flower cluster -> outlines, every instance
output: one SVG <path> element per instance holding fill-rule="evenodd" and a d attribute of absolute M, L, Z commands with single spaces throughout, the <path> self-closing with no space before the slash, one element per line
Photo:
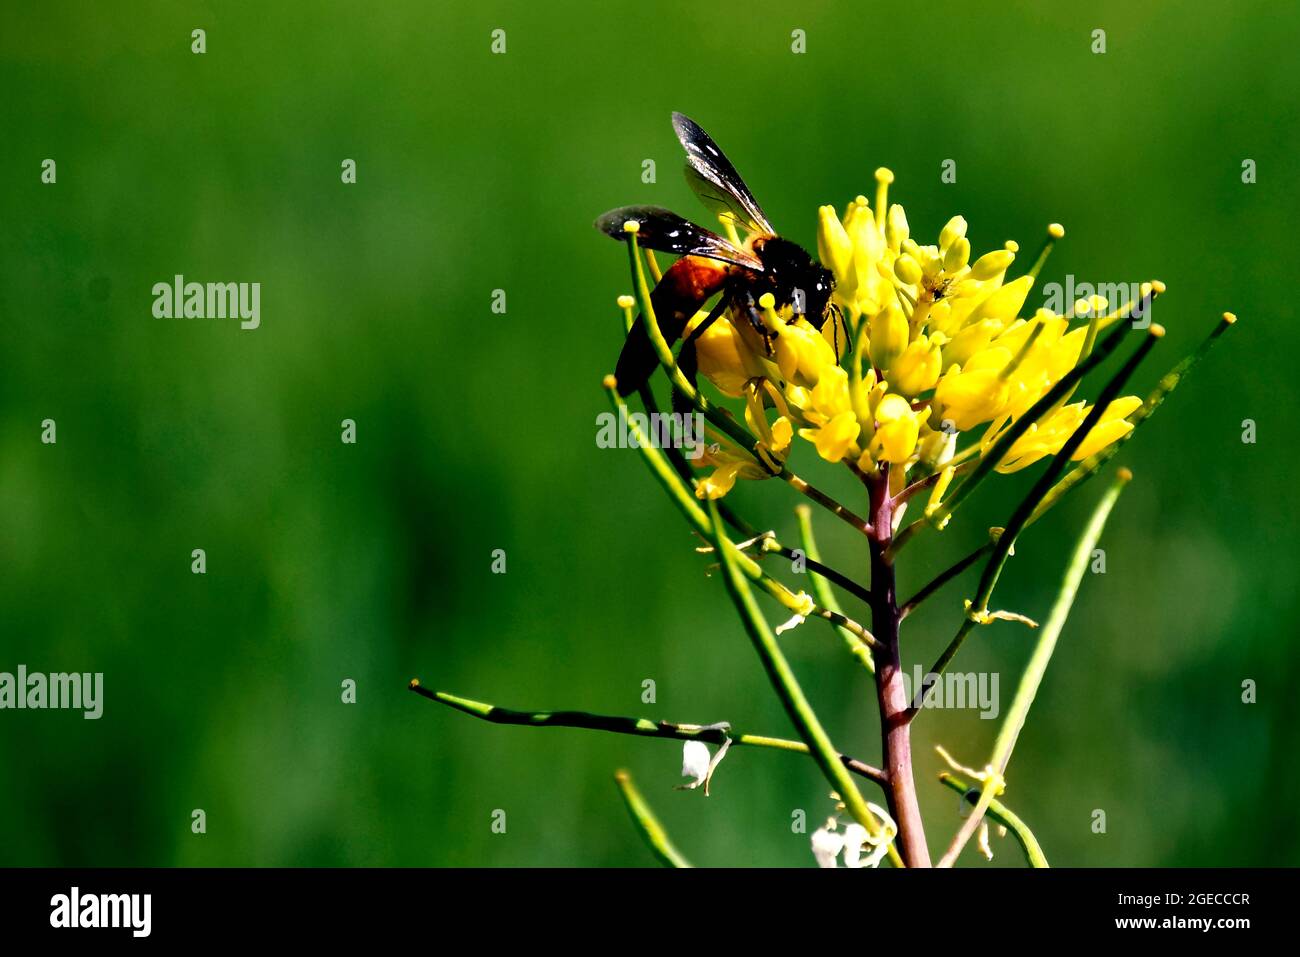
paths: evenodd
<path fill-rule="evenodd" d="M 845 868 L 877 868 L 887 853 L 889 844 L 897 837 L 897 826 L 885 809 L 868 801 L 868 807 L 884 825 L 882 833 L 873 838 L 861 824 L 851 823 L 839 831 L 839 813 L 830 817 L 824 825 L 812 834 L 810 843 L 813 855 L 820 868 L 837 868 L 841 857 Z M 864 856 L 864 845 L 870 849 Z M 843 805 L 839 805 L 838 811 L 843 811 Z"/>
<path fill-rule="evenodd" d="M 885 203 L 892 173 L 880 169 L 875 209 L 860 195 L 841 216 L 829 205 L 819 210 L 818 250 L 822 264 L 834 274 L 836 315 L 828 317 L 820 330 L 787 308 L 778 311 L 770 294 L 761 300 L 762 331 L 747 317 L 727 316 L 697 337 L 698 370 L 726 395 L 745 398 L 747 423 L 758 440 L 757 455 L 722 442 L 707 457 L 714 470 L 698 487 L 700 497 L 724 496 L 739 478 L 765 478 L 786 459 L 796 431 L 828 462 L 846 462 L 867 473 L 886 463 L 899 481 L 918 463 L 927 474 L 988 451 L 997 438 L 1090 353 L 1098 331 L 1121 317 L 1090 304 L 1091 321 L 1070 330 L 1070 319 L 1042 308 L 1027 319 L 1021 316 L 1037 271 L 1007 279 L 1019 248 L 1012 241 L 973 260 L 966 220 L 956 215 L 943 227 L 934 246 L 913 240 L 903 207 Z M 1010 473 L 1058 452 L 1087 416 L 1090 405 L 1063 401 L 1027 428 L 996 467 Z M 1140 399 L 1130 396 L 1113 400 L 1071 457 L 1084 459 L 1125 435 Z M 983 428 L 978 440 L 958 453 L 958 436 Z M 1048 245 L 1063 236 L 1062 227 L 1050 226 Z"/>

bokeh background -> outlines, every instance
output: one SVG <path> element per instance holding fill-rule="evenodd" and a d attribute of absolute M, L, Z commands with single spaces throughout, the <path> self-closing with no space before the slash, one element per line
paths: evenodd
<path fill-rule="evenodd" d="M 409 694 L 407 680 L 518 708 L 576 708 L 792 733 L 716 578 L 634 452 L 597 449 L 594 424 L 620 339 L 613 299 L 628 288 L 624 252 L 590 228 L 601 210 L 646 201 L 702 215 L 681 177 L 669 110 L 692 114 L 724 145 L 782 232 L 811 246 L 817 206 L 870 191 L 875 166 L 892 167 L 915 234 L 933 237 L 953 212 L 967 216 L 977 252 L 1016 237 L 1029 252 L 1050 220 L 1068 227 L 1043 280 L 1168 282 L 1154 315 L 1170 332 L 1137 385 L 1144 391 L 1231 308 L 1242 321 L 1118 459 L 1137 474 L 1106 530 L 1107 574 L 1088 578 L 1013 761 L 1008 797 L 1058 865 L 1288 865 L 1300 859 L 1295 477 L 1297 319 L 1292 288 L 1300 130 L 1293 53 L 1300 13 L 1287 3 L 1141 3 L 886 6 L 822 2 L 797 12 L 780 3 L 160 3 L 6 5 L 0 37 L 0 314 L 0 669 L 103 671 L 106 714 L 0 711 L 0 863 L 23 865 L 642 865 L 650 862 L 611 782 L 615 767 L 630 768 L 681 848 L 700 865 L 807 866 L 812 858 L 790 815 L 803 808 L 813 826 L 828 812 L 827 787 L 809 761 L 776 752 L 733 752 L 708 797 L 676 790 L 681 748 L 672 742 L 489 726 Z M 831 631 L 811 622 L 782 640 L 837 743 L 871 761 L 880 754 L 872 694 Z M 1043 618 L 1075 532 L 1103 487 L 1095 483 L 1023 537 L 995 602 Z M 920 795 L 934 845 L 958 826 L 956 795 L 936 783 L 935 743 L 982 765 L 997 728 L 967 711 L 926 713 L 915 727 Z M 987 485 L 949 529 L 908 549 L 901 590 L 909 592 L 1004 521 L 1034 472 Z M 262 327 L 151 317 L 151 285 L 179 273 L 193 280 L 262 283 Z M 1030 649 L 1031 632 L 1001 623 L 969 642 L 958 667 L 1000 672 L 1004 708 Z M 904 632 L 906 663 L 931 662 L 957 625 L 968 577 L 916 614 Z M 766 483 L 736 495 L 755 522 L 793 537 L 793 492 Z M 821 542 L 833 564 L 866 571 L 853 534 L 823 520 Z M 796 467 L 848 498 L 856 491 L 803 449 Z M 190 574 L 191 549 L 207 549 L 207 575 Z M 57 420 L 58 445 L 39 443 L 42 419 Z M 1024 863 L 1008 838 L 993 866 Z M 44 158 L 57 159 L 57 185 L 39 183 Z M 492 29 L 507 30 L 507 54 L 489 53 Z M 358 444 L 341 444 L 342 419 L 356 419 Z M 207 54 L 190 53 L 192 29 L 207 30 Z M 357 160 L 357 184 L 339 182 L 344 158 Z M 1258 704 L 1242 704 L 1242 680 L 1258 682 Z M 191 834 L 192 809 L 206 810 L 207 834 Z M 357 704 L 340 703 L 345 678 L 358 682 Z M 507 550 L 507 574 L 490 573 L 495 548 Z M 1258 163 L 1258 183 L 1240 182 L 1244 158 Z M 806 30 L 807 53 L 791 53 L 791 30 Z M 1107 30 L 1107 53 L 1091 53 L 1093 29 Z M 641 182 L 642 160 L 657 160 L 658 182 Z M 507 314 L 489 310 L 496 288 L 507 290 Z M 938 179 L 947 158 L 958 161 L 955 185 Z M 1092 833 L 1092 810 L 1106 810 L 1107 833 Z M 1257 422 L 1258 442 L 1242 443 L 1242 420 Z"/>

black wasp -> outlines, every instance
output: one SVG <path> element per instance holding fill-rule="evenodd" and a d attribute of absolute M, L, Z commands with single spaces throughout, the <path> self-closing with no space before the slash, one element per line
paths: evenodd
<path fill-rule="evenodd" d="M 692 383 L 696 381 L 695 339 L 728 310 L 734 321 L 751 323 L 764 338 L 770 353 L 771 341 L 757 304 L 764 293 L 773 293 L 778 311 L 789 310 L 790 316 L 803 316 L 818 330 L 830 319 L 837 337 L 845 332 L 841 312 L 831 301 L 834 278 L 799 245 L 777 235 L 740 175 L 711 137 L 689 117 L 675 112 L 672 117 L 674 129 L 686 152 L 685 174 L 690 187 L 711 211 L 748 230 L 748 239 L 740 246 L 661 207 L 642 205 L 615 208 L 596 219 L 595 227 L 618 241 L 628 239 L 623 225 L 631 219 L 639 225 L 638 244 L 649 249 L 677 254 L 681 257 L 665 271 L 650 296 L 661 333 L 670 344 L 680 338 L 691 318 L 716 294 L 721 294 L 703 322 L 698 324 L 679 352 L 678 365 Z M 648 379 L 659 362 L 642 321 L 638 320 L 629 331 L 616 366 L 617 391 L 624 397 L 639 389 Z"/>

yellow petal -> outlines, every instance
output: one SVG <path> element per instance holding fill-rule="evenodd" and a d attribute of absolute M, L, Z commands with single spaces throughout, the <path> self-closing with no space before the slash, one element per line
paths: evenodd
<path fill-rule="evenodd" d="M 736 397 L 741 394 L 746 382 L 756 373 L 751 369 L 756 363 L 751 351 L 729 321 L 724 318 L 717 321 L 695 340 L 699 371 L 726 395 Z"/>
<path fill-rule="evenodd" d="M 740 466 L 738 463 L 729 463 L 720 466 L 710 475 L 700 481 L 696 489 L 696 496 L 701 499 L 715 500 L 724 497 L 734 486 Z"/>
<path fill-rule="evenodd" d="M 971 313 L 968 321 L 976 321 L 987 318 L 999 319 L 1005 322 L 1016 317 L 1025 303 L 1033 283 L 1033 278 L 1027 275 L 1001 286 L 982 301 Z M 991 253 L 980 259 L 981 263 L 990 256 L 994 256 L 998 253 Z M 1012 256 L 1011 253 L 1003 251 L 1006 256 Z M 978 261 L 972 271 L 979 266 Z"/>
<path fill-rule="evenodd" d="M 909 329 L 907 320 L 897 305 L 891 303 L 871 317 L 868 326 L 870 358 L 876 368 L 886 369 L 896 357 L 902 353 L 908 342 Z"/>
<path fill-rule="evenodd" d="M 966 431 L 1001 414 L 1009 396 L 1009 387 L 992 368 L 958 373 L 954 369 L 940 380 L 936 388 L 935 402 L 942 420 L 950 420 L 957 431 Z"/>
<path fill-rule="evenodd" d="M 1133 425 L 1125 418 L 1142 405 L 1142 400 L 1134 395 L 1113 400 L 1108 406 L 1097 425 L 1091 430 L 1072 456 L 1072 461 L 1079 461 L 1100 451 L 1132 430 Z"/>
<path fill-rule="evenodd" d="M 787 449 L 791 441 L 793 433 L 793 428 L 789 419 L 782 415 L 774 421 L 771 427 L 773 442 L 772 448 L 776 452 L 782 452 Z"/>
<path fill-rule="evenodd" d="M 831 270 L 839 284 L 853 281 L 851 270 L 853 258 L 853 244 L 844 226 L 837 217 L 834 207 L 827 205 L 819 208 L 818 250 L 821 263 Z"/>
<path fill-rule="evenodd" d="M 934 387 L 938 380 L 942 364 L 940 352 L 937 346 L 932 346 L 926 336 L 922 336 L 910 344 L 891 364 L 887 373 L 887 378 L 893 388 L 901 394 L 912 397 Z"/>
<path fill-rule="evenodd" d="M 1014 254 L 1008 250 L 1000 249 L 986 254 L 978 259 L 971 267 L 971 277 L 982 281 L 991 279 L 1005 271 L 1010 265 L 1014 259 Z"/>
<path fill-rule="evenodd" d="M 876 431 L 871 443 L 871 450 L 874 457 L 880 460 L 896 463 L 905 462 L 912 454 L 916 447 L 919 429 L 918 417 L 914 415 L 907 415 L 882 424 Z"/>
<path fill-rule="evenodd" d="M 818 454 L 826 461 L 837 462 L 843 459 L 851 449 L 860 431 L 860 425 L 852 412 L 847 411 L 838 415 L 828 423 L 817 430 L 814 441 Z"/>

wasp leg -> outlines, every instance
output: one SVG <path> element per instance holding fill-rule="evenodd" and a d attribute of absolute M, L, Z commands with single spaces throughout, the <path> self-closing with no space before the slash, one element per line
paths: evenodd
<path fill-rule="evenodd" d="M 838 360 L 851 354 L 852 347 L 852 340 L 847 321 L 845 320 L 843 310 L 837 305 L 831 305 L 831 320 L 833 324 L 833 346 Z M 839 342 L 842 334 L 844 343 L 842 349 Z"/>
<path fill-rule="evenodd" d="M 769 330 L 759 309 L 752 295 L 747 293 L 744 307 L 748 320 L 754 328 L 763 338 L 767 357 L 771 358 L 774 354 L 774 343 L 777 335 Z"/>

